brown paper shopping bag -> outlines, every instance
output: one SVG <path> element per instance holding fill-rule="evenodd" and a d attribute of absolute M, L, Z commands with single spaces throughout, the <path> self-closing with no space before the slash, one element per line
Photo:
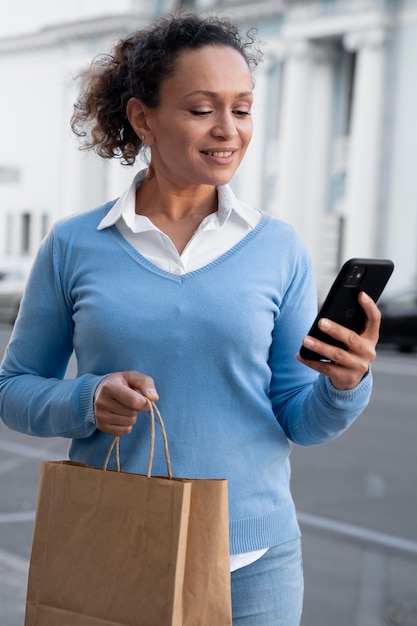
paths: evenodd
<path fill-rule="evenodd" d="M 147 476 L 96 468 L 68 461 L 42 463 L 29 573 L 25 626 L 231 626 L 227 485 L 227 480 L 193 480 L 172 477 L 165 431 L 161 417 L 155 405 L 150 404 L 152 432 L 151 447 Z M 169 478 L 151 477 L 154 437 L 155 408 L 163 431 Z M 104 469 L 114 446 L 120 470 L 118 438 L 114 439 Z"/>

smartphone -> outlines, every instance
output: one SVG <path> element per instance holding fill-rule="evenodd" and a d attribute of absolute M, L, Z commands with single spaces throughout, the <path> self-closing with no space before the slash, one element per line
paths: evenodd
<path fill-rule="evenodd" d="M 346 345 L 318 329 L 318 319 L 325 317 L 358 333 L 362 331 L 365 325 L 366 317 L 364 312 L 358 301 L 358 295 L 360 291 L 364 291 L 376 302 L 382 293 L 394 269 L 393 261 L 386 259 L 352 258 L 345 263 L 338 274 L 310 329 L 308 334 L 324 342 L 347 350 Z M 303 359 L 329 362 L 329 359 L 303 346 L 299 349 Z"/>

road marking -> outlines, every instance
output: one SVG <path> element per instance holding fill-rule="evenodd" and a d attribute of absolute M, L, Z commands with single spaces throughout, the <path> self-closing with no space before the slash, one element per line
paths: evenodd
<path fill-rule="evenodd" d="M 380 626 L 384 621 L 384 612 L 387 581 L 387 558 L 385 554 L 371 550 L 364 550 L 361 561 L 362 567 L 361 566 L 360 582 L 358 586 L 358 599 L 356 609 L 356 613 L 355 626 Z"/>
<path fill-rule="evenodd" d="M 14 512 L 0 513 L 0 524 L 6 524 L 20 522 L 33 522 L 35 518 L 35 511 L 20 511 L 18 512 Z"/>
<path fill-rule="evenodd" d="M 29 564 L 29 559 L 10 553 L 0 549 L 0 578 L 3 583 L 17 582 L 17 580 L 12 580 L 19 578 L 19 574 L 24 581 L 27 576 Z"/>
<path fill-rule="evenodd" d="M 58 453 L 52 450 L 26 445 L 4 440 L 0 440 L 0 449 L 6 452 L 15 453 L 25 457 L 43 460 L 61 460 L 63 457 L 63 453 Z"/>
<path fill-rule="evenodd" d="M 415 390 L 411 393 L 403 392 L 388 391 L 378 390 L 379 391 L 374 390 L 372 400 L 374 403 L 379 402 L 386 404 L 386 403 L 390 403 L 396 405 L 396 406 L 409 405 L 414 408 L 417 404 L 417 394 Z"/>
<path fill-rule="evenodd" d="M 15 456 L 7 460 L 4 460 L 0 461 L 0 475 L 6 473 L 10 472 L 21 466 L 25 463 L 26 463 L 26 460 L 18 456 Z"/>
<path fill-rule="evenodd" d="M 417 359 L 412 358 L 408 359 L 391 358 L 377 354 L 377 358 L 371 365 L 372 370 L 376 372 L 389 373 L 393 375 L 410 376 L 417 376 Z"/>
<path fill-rule="evenodd" d="M 355 525 L 334 520 L 298 511 L 297 516 L 299 523 L 315 528 L 328 531 L 333 533 L 379 546 L 380 548 L 393 549 L 413 554 L 417 554 L 417 541 L 405 539 L 392 535 L 375 531 Z"/>
<path fill-rule="evenodd" d="M 354 539 L 363 541 L 384 548 L 393 549 L 413 554 L 417 554 L 417 541 L 410 540 L 346 523 L 298 511 L 297 516 L 299 523 L 311 527 L 316 528 Z M 0 524 L 14 523 L 19 522 L 32 522 L 35 518 L 35 511 L 20 511 L 12 512 L 0 513 Z"/>

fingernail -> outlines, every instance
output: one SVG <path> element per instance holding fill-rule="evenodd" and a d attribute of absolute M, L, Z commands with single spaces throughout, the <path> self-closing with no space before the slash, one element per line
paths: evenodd
<path fill-rule="evenodd" d="M 152 388 L 147 388 L 147 390 L 146 391 L 148 396 L 156 396 L 158 395 L 156 389 L 151 387 Z"/>
<path fill-rule="evenodd" d="M 321 319 L 320 322 L 320 326 L 323 330 L 327 330 L 330 329 L 331 325 L 330 321 L 326 319 Z"/>

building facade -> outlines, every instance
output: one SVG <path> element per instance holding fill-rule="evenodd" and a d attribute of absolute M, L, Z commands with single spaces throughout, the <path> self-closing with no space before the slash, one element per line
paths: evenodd
<path fill-rule="evenodd" d="M 265 57 L 255 74 L 254 138 L 243 163 L 232 184 L 240 198 L 294 225 L 311 252 L 321 298 L 342 262 L 352 256 L 391 257 L 397 267 L 390 284 L 392 290 L 417 281 L 417 127 L 413 122 L 417 103 L 417 0 L 230 0 L 163 1 L 152 3 L 136 0 L 126 0 L 117 6 L 118 13 L 106 13 L 102 2 L 96 16 L 53 25 L 32 33 L 0 39 L 1 114 L 0 133 L 3 148 L 0 154 L 0 264 L 31 263 L 40 242 L 52 223 L 61 217 L 87 209 L 120 194 L 134 174 L 133 170 L 80 151 L 68 125 L 77 92 L 77 77 L 95 55 L 109 50 L 114 42 L 162 13 L 183 9 L 231 16 L 244 31 L 256 25 Z"/>

